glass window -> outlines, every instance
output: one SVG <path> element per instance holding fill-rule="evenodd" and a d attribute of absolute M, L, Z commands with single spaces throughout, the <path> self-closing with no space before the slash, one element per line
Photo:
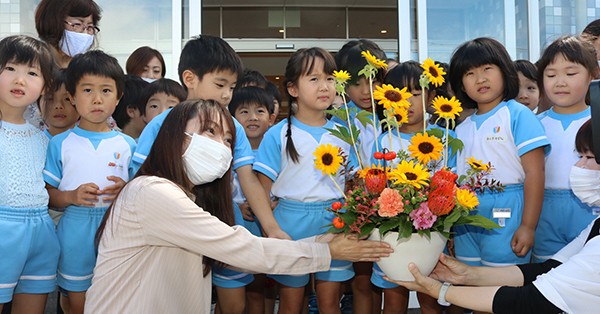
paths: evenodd
<path fill-rule="evenodd" d="M 459 0 L 455 1 L 437 0 L 429 0 L 427 4 L 428 55 L 431 59 L 448 62 L 454 49 L 465 41 L 484 36 L 491 37 L 501 42 L 505 42 L 504 5 L 503 1 L 487 0 Z"/>
<path fill-rule="evenodd" d="M 389 39 L 398 39 L 398 16 L 397 7 L 393 8 L 349 8 L 348 12 L 349 36 L 351 38 L 366 38 Z"/>
<path fill-rule="evenodd" d="M 206 7 L 202 9 L 202 33 L 205 34 L 221 37 L 220 30 L 220 8 L 208 8 Z"/>
<path fill-rule="evenodd" d="M 255 8 L 243 7 L 239 8 L 223 7 L 222 11 L 223 21 L 223 38 L 283 38 L 283 8 L 266 8 L 268 7 Z"/>
<path fill-rule="evenodd" d="M 528 14 L 528 7 L 527 0 L 515 0 L 516 26 L 516 50 L 517 48 L 516 57 L 518 59 L 529 59 L 529 37 Z"/>
<path fill-rule="evenodd" d="M 285 12 L 286 38 L 346 38 L 346 25 L 345 21 L 346 15 L 345 8 L 291 8 L 287 7 Z"/>

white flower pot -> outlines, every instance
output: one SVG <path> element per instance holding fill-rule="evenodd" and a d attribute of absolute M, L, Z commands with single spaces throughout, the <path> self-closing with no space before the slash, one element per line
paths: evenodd
<path fill-rule="evenodd" d="M 410 281 L 414 281 L 414 278 L 408 269 L 408 264 L 412 262 L 416 264 L 423 275 L 428 275 L 433 271 L 441 253 L 445 247 L 447 239 L 440 232 L 432 232 L 430 240 L 426 236 L 422 236 L 415 233 L 409 238 L 398 239 L 398 232 L 388 232 L 382 239 L 378 228 L 375 228 L 369 238 L 370 240 L 383 241 L 389 244 L 395 250 L 390 256 L 381 258 L 377 264 L 388 277 L 395 280 Z"/>

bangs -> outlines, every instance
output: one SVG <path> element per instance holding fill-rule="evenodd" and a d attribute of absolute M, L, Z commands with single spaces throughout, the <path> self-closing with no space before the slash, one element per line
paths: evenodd
<path fill-rule="evenodd" d="M 73 2 L 72 6 L 67 14 L 72 17 L 86 17 L 91 15 L 93 23 L 96 24 L 100 19 L 100 9 L 97 4 L 93 1 L 77 1 Z"/>
<path fill-rule="evenodd" d="M 6 65 L 7 63 L 22 64 L 28 65 L 30 67 L 35 67 L 40 68 L 39 55 L 37 50 L 32 47 L 26 47 L 26 49 L 18 49 L 14 46 L 8 46 L 4 54 L 0 57 L 2 70 Z"/>
<path fill-rule="evenodd" d="M 326 51 L 322 49 L 312 49 L 308 51 L 310 55 L 306 58 L 302 67 L 304 70 L 302 73 L 303 76 L 309 75 L 314 69 L 315 62 L 316 58 L 320 58 L 323 62 L 323 72 L 327 74 L 332 74 L 336 70 L 336 66 L 335 61 L 331 54 Z"/>
<path fill-rule="evenodd" d="M 401 89 L 405 87 L 409 90 L 420 90 L 422 89 L 419 83 L 419 78 L 423 71 L 421 68 L 419 63 L 414 61 L 407 61 L 399 64 L 391 70 L 388 73 L 385 77 L 384 82 L 386 84 L 390 84 L 396 87 Z"/>
<path fill-rule="evenodd" d="M 206 103 L 202 105 L 206 109 L 198 111 L 198 116 L 200 120 L 200 134 L 210 129 L 214 129 L 215 133 L 222 135 L 226 135 L 224 125 L 228 125 L 229 132 L 231 135 L 235 134 L 236 130 L 231 118 L 227 119 L 226 115 L 229 115 L 228 111 L 222 108 L 217 104 L 212 105 L 208 106 Z"/>
<path fill-rule="evenodd" d="M 483 65 L 490 64 L 494 64 L 500 66 L 502 65 L 502 59 L 493 51 L 488 46 L 482 45 L 476 42 L 472 42 L 464 47 L 464 52 L 463 52 L 461 60 L 458 62 L 456 70 L 463 75 L 468 71 L 474 68 L 479 67 Z"/>

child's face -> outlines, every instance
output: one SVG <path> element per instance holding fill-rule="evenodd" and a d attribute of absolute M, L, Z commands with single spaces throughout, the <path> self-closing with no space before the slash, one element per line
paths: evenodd
<path fill-rule="evenodd" d="M 157 57 L 153 57 L 149 62 L 144 68 L 144 72 L 140 73 L 140 77 L 152 79 L 160 79 L 162 76 L 162 65 L 160 61 Z"/>
<path fill-rule="evenodd" d="M 75 89 L 75 93 L 70 97 L 81 117 L 79 125 L 82 129 L 93 131 L 107 131 L 109 128 L 106 122 L 108 117 L 112 115 L 118 103 L 119 99 L 117 95 L 117 91 L 116 82 L 112 78 L 101 76 L 86 74 L 80 80 L 77 84 Z"/>
<path fill-rule="evenodd" d="M 322 111 L 328 108 L 334 100 L 336 94 L 335 87 L 335 81 L 332 73 L 324 73 L 324 61 L 317 57 L 314 61 L 312 72 L 305 75 L 301 75 L 296 83 L 288 86 L 288 91 L 290 95 L 296 98 L 298 105 L 298 110 L 303 111 L 307 110 L 312 111 Z"/>
<path fill-rule="evenodd" d="M 79 115 L 73 105 L 72 105 L 64 84 L 49 97 L 44 97 L 44 104 L 43 117 L 45 122 L 49 127 L 59 129 L 69 129 L 73 127 L 79 118 Z"/>
<path fill-rule="evenodd" d="M 217 102 L 223 107 L 227 107 L 231 99 L 233 91 L 236 85 L 237 79 L 237 74 L 228 70 L 205 73 L 202 78 L 200 78 L 192 72 L 186 69 L 183 74 L 183 79 L 188 91 L 188 100 L 198 99 L 213 100 Z"/>
<path fill-rule="evenodd" d="M 599 164 L 595 161 L 595 157 L 594 153 L 590 151 L 585 151 L 587 152 L 582 153 L 580 158 L 575 165 L 576 166 L 582 168 L 593 170 L 600 170 L 600 164 Z"/>
<path fill-rule="evenodd" d="M 408 120 L 407 125 L 413 125 L 417 124 L 422 126 L 423 120 L 423 108 L 422 97 L 426 97 L 426 93 L 424 93 L 420 90 L 414 89 L 409 91 L 412 95 L 408 100 L 411 105 L 408 110 Z M 425 99 L 425 103 L 427 104 L 427 99 Z"/>
<path fill-rule="evenodd" d="M 170 108 L 172 108 L 180 102 L 178 98 L 167 94 L 163 92 L 160 92 L 155 94 L 151 97 L 146 104 L 144 122 L 148 123 L 155 117 Z"/>
<path fill-rule="evenodd" d="M 348 96 L 353 103 L 361 109 L 366 110 L 370 110 L 372 106 L 370 89 L 368 80 L 362 76 L 356 83 L 352 85 L 348 85 L 347 90 Z M 375 80 L 372 87 L 374 91 L 376 86 L 381 84 Z"/>
<path fill-rule="evenodd" d="M 0 72 L 0 108 L 5 116 L 12 110 L 21 111 L 29 105 L 35 102 L 42 94 L 45 83 L 41 70 L 37 64 L 30 66 L 27 64 L 16 64 L 9 61 Z"/>
<path fill-rule="evenodd" d="M 501 69 L 496 64 L 486 64 L 468 70 L 463 76 L 462 80 L 464 91 L 471 99 L 477 103 L 478 107 L 489 105 L 497 105 L 502 100 L 504 92 L 504 81 Z"/>
<path fill-rule="evenodd" d="M 517 97 L 517 101 L 528 107 L 530 110 L 534 110 L 538 106 L 540 97 L 540 92 L 537 83 L 523 75 L 521 72 L 517 72 L 519 80 L 519 92 Z"/>
<path fill-rule="evenodd" d="M 269 127 L 273 125 L 275 118 L 275 114 L 270 114 L 265 106 L 254 103 L 252 104 L 244 104 L 239 106 L 236 110 L 234 116 L 243 126 L 246 134 L 249 139 L 261 139 Z"/>
<path fill-rule="evenodd" d="M 558 54 L 553 61 L 544 69 L 543 76 L 543 81 L 545 94 L 558 112 L 568 113 L 570 107 L 574 106 L 581 107 L 585 105 L 585 99 L 589 84 L 592 78 L 589 72 L 583 65 L 566 60 L 562 54 Z"/>

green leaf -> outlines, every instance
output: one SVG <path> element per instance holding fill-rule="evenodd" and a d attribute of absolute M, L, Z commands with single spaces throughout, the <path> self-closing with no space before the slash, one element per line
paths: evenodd
<path fill-rule="evenodd" d="M 384 221 L 379 227 L 380 233 L 383 234 L 387 233 L 389 231 L 398 227 L 400 222 L 400 220 L 398 219 L 392 219 L 390 220 Z"/>
<path fill-rule="evenodd" d="M 367 110 L 360 110 L 356 115 L 356 117 L 363 126 L 364 127 L 366 127 L 367 124 L 372 124 L 372 116 L 373 116 L 371 112 Z"/>
<path fill-rule="evenodd" d="M 484 228 L 490 230 L 488 229 L 501 228 L 498 224 L 491 220 L 482 216 L 478 215 L 468 215 L 466 216 L 462 216 L 459 218 L 455 224 L 455 226 L 467 224 L 470 225 Z"/>
<path fill-rule="evenodd" d="M 375 228 L 375 224 L 374 223 L 370 223 L 365 225 L 361 228 L 361 232 L 359 237 L 362 238 L 368 236 L 372 233 L 374 228 Z"/>
<path fill-rule="evenodd" d="M 337 109 L 331 109 L 325 110 L 326 113 L 336 117 L 342 121 L 347 121 L 347 115 L 346 110 L 344 106 L 341 107 Z"/>
<path fill-rule="evenodd" d="M 460 218 L 462 216 L 460 211 L 456 210 L 455 210 L 447 216 L 444 220 L 444 224 L 443 229 L 445 230 L 449 230 Z"/>
<path fill-rule="evenodd" d="M 436 137 L 443 140 L 445 131 L 441 129 L 437 128 L 433 128 L 426 131 L 428 134 Z"/>
<path fill-rule="evenodd" d="M 456 154 L 460 151 L 462 151 L 464 147 L 464 143 L 459 139 L 451 136 L 449 134 L 448 139 L 448 145 L 450 149 L 452 154 Z"/>
<path fill-rule="evenodd" d="M 410 237 L 413 232 L 413 228 L 412 223 L 408 220 L 402 220 L 400 221 L 399 232 L 399 237 L 402 238 L 406 238 Z"/>

